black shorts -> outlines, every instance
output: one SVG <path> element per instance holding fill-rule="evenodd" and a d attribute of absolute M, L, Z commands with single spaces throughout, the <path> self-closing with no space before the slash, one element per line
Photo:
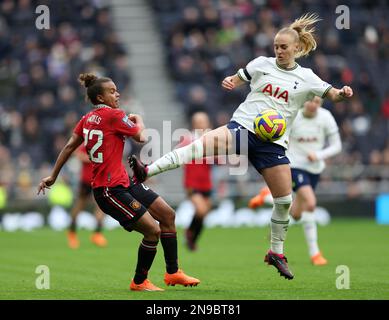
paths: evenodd
<path fill-rule="evenodd" d="M 205 191 L 192 188 L 187 188 L 187 194 L 188 196 L 192 196 L 194 194 L 200 194 L 204 197 L 206 198 L 210 198 L 212 193 L 212 190 Z"/>
<path fill-rule="evenodd" d="M 310 185 L 314 191 L 320 179 L 320 174 L 313 174 L 307 171 L 301 169 L 293 168 L 291 169 L 292 179 L 292 183 L 293 191 L 297 191 L 300 187 L 306 185 Z"/>
<path fill-rule="evenodd" d="M 232 134 L 233 140 L 233 144 L 235 147 L 235 153 L 239 155 L 247 155 L 249 160 L 255 168 L 257 172 L 261 174 L 262 169 L 268 168 L 284 164 L 289 164 L 290 162 L 285 153 L 285 148 L 282 146 L 272 142 L 264 142 L 257 138 L 256 135 L 235 121 L 230 121 L 227 127 Z"/>
<path fill-rule="evenodd" d="M 80 181 L 79 186 L 79 192 L 80 196 L 84 197 L 85 198 L 91 195 L 92 191 L 92 188 L 90 183 L 86 183 L 82 181 Z"/>
<path fill-rule="evenodd" d="M 127 188 L 122 186 L 112 187 L 101 187 L 93 189 L 94 197 L 98 205 L 103 212 L 109 215 L 120 223 L 121 226 L 128 231 L 132 232 L 134 223 L 146 212 L 148 208 L 155 200 L 158 196 L 155 192 L 142 184 Z"/>
<path fill-rule="evenodd" d="M 131 195 L 137 200 L 146 208 L 148 209 L 151 205 L 151 204 L 160 196 L 147 186 L 142 183 L 140 184 L 133 185 L 128 188 L 128 189 Z"/>

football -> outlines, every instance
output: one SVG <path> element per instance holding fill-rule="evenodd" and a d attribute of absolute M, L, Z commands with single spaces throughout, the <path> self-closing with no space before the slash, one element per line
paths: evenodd
<path fill-rule="evenodd" d="M 268 109 L 263 111 L 257 115 L 254 121 L 254 130 L 257 137 L 264 141 L 268 142 L 272 142 L 280 139 L 285 132 L 286 128 L 286 123 L 285 119 L 281 113 L 277 111 L 272 109 Z"/>

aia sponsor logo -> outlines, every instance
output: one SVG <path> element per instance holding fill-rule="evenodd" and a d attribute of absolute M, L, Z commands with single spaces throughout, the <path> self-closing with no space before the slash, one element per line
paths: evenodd
<path fill-rule="evenodd" d="M 289 94 L 287 90 L 284 90 L 277 86 L 274 86 L 274 89 L 273 86 L 271 84 L 267 84 L 262 91 L 263 93 L 271 96 L 278 99 L 282 99 L 286 102 L 288 102 L 288 94 Z"/>
<path fill-rule="evenodd" d="M 305 143 L 309 143 L 316 142 L 318 141 L 317 137 L 307 137 L 309 138 L 300 137 L 298 140 L 298 142 Z"/>

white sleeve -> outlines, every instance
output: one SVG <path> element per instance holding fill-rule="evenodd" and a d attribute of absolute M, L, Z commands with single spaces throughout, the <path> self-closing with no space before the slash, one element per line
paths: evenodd
<path fill-rule="evenodd" d="M 308 81 L 310 85 L 310 91 L 311 95 L 316 96 L 323 98 L 324 98 L 327 93 L 332 87 L 332 85 L 331 85 L 326 82 L 322 80 L 315 74 L 311 71 L 308 76 Z"/>
<path fill-rule="evenodd" d="M 325 111 L 325 120 L 323 121 L 325 125 L 324 129 L 327 137 L 339 131 L 339 129 L 335 119 L 331 112 L 325 109 L 321 110 L 324 111 Z"/>
<path fill-rule="evenodd" d="M 251 80 L 254 76 L 259 67 L 261 66 L 264 60 L 264 57 L 260 56 L 262 57 L 257 57 L 257 58 L 249 62 L 245 68 L 242 68 L 238 70 L 237 74 L 240 79 L 246 82 L 250 82 Z"/>
<path fill-rule="evenodd" d="M 342 146 L 340 136 L 338 131 L 337 131 L 328 136 L 328 141 L 329 145 L 325 148 L 321 150 L 316 152 L 316 155 L 319 160 L 323 160 L 328 158 L 337 154 L 341 151 Z"/>

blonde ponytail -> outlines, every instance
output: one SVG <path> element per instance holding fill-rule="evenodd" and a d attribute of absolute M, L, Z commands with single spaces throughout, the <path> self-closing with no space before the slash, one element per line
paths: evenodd
<path fill-rule="evenodd" d="M 307 13 L 302 16 L 294 21 L 289 27 L 284 28 L 279 31 L 279 33 L 289 33 L 298 34 L 296 39 L 299 43 L 299 50 L 295 56 L 295 58 L 299 58 L 305 56 L 307 56 L 310 52 L 315 50 L 317 46 L 316 40 L 314 38 L 314 34 L 315 28 L 313 25 L 317 22 L 321 20 L 317 14 Z"/>

